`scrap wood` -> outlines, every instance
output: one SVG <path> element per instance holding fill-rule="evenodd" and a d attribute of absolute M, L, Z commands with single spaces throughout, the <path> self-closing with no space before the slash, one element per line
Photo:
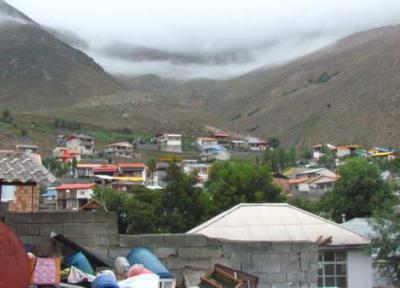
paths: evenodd
<path fill-rule="evenodd" d="M 332 236 L 331 236 L 324 238 L 323 235 L 321 235 L 317 238 L 316 242 L 319 246 L 323 246 L 328 245 L 332 243 Z"/>
<path fill-rule="evenodd" d="M 51 232 L 51 238 L 76 251 L 80 251 L 86 256 L 93 266 L 98 267 L 105 267 L 110 268 L 113 266 L 107 260 L 102 257 L 98 256 L 92 252 L 89 251 L 83 247 L 71 240 L 61 234 L 59 234 L 55 232 Z"/>

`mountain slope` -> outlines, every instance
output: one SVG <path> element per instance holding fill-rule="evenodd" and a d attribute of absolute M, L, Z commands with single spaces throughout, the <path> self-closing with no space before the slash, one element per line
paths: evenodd
<path fill-rule="evenodd" d="M 186 87 L 180 87 L 179 95 L 188 102 L 196 103 L 199 109 L 204 109 L 222 117 L 233 125 L 233 127 L 244 132 L 266 136 L 278 134 L 287 144 L 307 145 L 319 142 L 328 142 L 341 143 L 358 142 L 365 144 L 399 145 L 400 141 L 400 131 L 397 127 L 400 122 L 400 43 L 400 26 L 392 26 L 354 34 L 329 47 L 282 66 L 266 69 L 259 69 L 237 78 L 225 81 L 210 81 L 186 83 Z"/>
<path fill-rule="evenodd" d="M 56 38 L 26 16 L 4 2 L 0 0 L 0 102 L 6 106 L 30 106 L 29 109 L 44 105 L 56 105 L 78 100 L 83 97 L 123 92 L 124 88 L 109 75 L 92 59 L 82 52 L 71 47 Z"/>

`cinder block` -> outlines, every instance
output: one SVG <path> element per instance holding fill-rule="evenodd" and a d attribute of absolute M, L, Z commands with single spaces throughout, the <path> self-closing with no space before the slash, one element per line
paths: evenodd
<path fill-rule="evenodd" d="M 159 243 L 160 241 L 155 241 L 158 242 L 157 245 L 157 246 L 166 247 L 173 247 L 186 246 L 188 241 L 187 240 L 188 236 L 192 236 L 194 235 L 178 234 L 164 234 L 163 238 L 160 239 L 161 241 L 161 244 Z"/>
<path fill-rule="evenodd" d="M 16 226 L 17 230 L 17 234 L 20 235 L 39 235 L 40 233 L 40 225 L 36 224 L 19 224 Z"/>
<path fill-rule="evenodd" d="M 291 253 L 292 249 L 292 248 L 291 244 L 274 243 L 272 245 L 272 251 L 276 253 Z"/>
<path fill-rule="evenodd" d="M 151 248 L 162 247 L 164 247 L 164 235 L 160 234 L 161 235 L 153 234 L 148 234 L 140 236 L 143 238 L 143 246 Z"/>
<path fill-rule="evenodd" d="M 308 243 L 304 243 L 300 244 L 292 244 L 292 248 L 293 252 L 311 252 L 312 243 L 311 245 L 311 243 L 307 244 Z"/>
<path fill-rule="evenodd" d="M 45 225 L 40 225 L 40 235 L 43 236 L 50 237 L 51 233 L 52 232 L 61 233 L 59 234 L 64 234 L 64 224 L 47 224 Z"/>
<path fill-rule="evenodd" d="M 132 248 L 145 245 L 143 240 L 144 240 L 142 236 L 132 235 L 122 235 L 122 233 L 119 237 L 119 246 L 123 248 Z"/>
<path fill-rule="evenodd" d="M 288 272 L 289 271 L 301 271 L 301 268 L 304 268 L 300 266 L 300 262 L 292 262 L 290 263 L 286 263 L 282 264 L 282 271 Z"/>
<path fill-rule="evenodd" d="M 269 254 L 265 253 L 261 254 L 255 254 L 251 255 L 251 258 L 252 262 L 259 264 L 267 263 L 271 263 L 271 259 Z"/>
<path fill-rule="evenodd" d="M 318 272 L 317 270 L 315 271 L 305 271 L 305 280 L 311 282 L 317 282 L 318 280 Z"/>
<path fill-rule="evenodd" d="M 185 265 L 189 265 L 188 263 L 184 263 L 186 262 L 182 259 L 178 258 L 171 258 L 164 259 L 165 264 L 168 269 L 180 270 L 184 269 Z"/>
<path fill-rule="evenodd" d="M 213 266 L 212 265 L 209 259 L 193 259 L 195 258 L 186 259 L 182 258 L 183 266 L 188 266 L 200 269 L 208 270 L 209 269 Z"/>
<path fill-rule="evenodd" d="M 179 247 L 178 250 L 178 256 L 184 258 L 198 258 L 202 259 L 207 258 L 219 258 L 223 255 L 221 247 L 215 246 L 209 246 L 207 247 Z"/>
<path fill-rule="evenodd" d="M 120 256 L 125 257 L 127 256 L 131 249 L 129 248 L 109 248 L 108 251 L 108 257 L 113 259 Z"/>
<path fill-rule="evenodd" d="M 286 273 L 268 273 L 268 279 L 269 283 L 278 283 L 287 282 Z"/>
<path fill-rule="evenodd" d="M 186 236 L 186 245 L 189 246 L 201 246 L 214 245 L 211 243 L 216 243 L 216 245 L 222 245 L 216 241 L 218 240 L 212 239 L 208 239 L 206 236 L 197 234 L 185 234 Z"/>
<path fill-rule="evenodd" d="M 290 259 L 289 255 L 291 254 L 281 254 L 273 253 L 271 254 L 270 255 L 271 263 L 277 263 L 275 262 L 282 263 L 290 263 Z"/>
<path fill-rule="evenodd" d="M 70 235 L 75 235 L 73 236 L 80 235 L 90 235 L 90 233 L 88 231 L 88 226 L 81 223 L 65 223 L 64 226 L 64 235 L 68 237 Z"/>
<path fill-rule="evenodd" d="M 92 213 L 94 214 L 96 223 L 97 222 L 104 222 L 112 224 L 117 224 L 118 222 L 118 216 L 117 212 L 97 212 L 93 213 L 93 212 L 89 212 L 87 213 Z"/>
<path fill-rule="evenodd" d="M 304 272 L 292 271 L 287 271 L 287 280 L 292 282 L 296 282 L 305 281 L 305 274 Z"/>
<path fill-rule="evenodd" d="M 257 266 L 262 269 L 261 270 L 260 272 L 274 273 L 278 273 L 282 272 L 282 269 L 281 264 L 268 264 L 266 265 L 261 265 Z M 285 271 L 284 269 L 283 271 Z"/>
<path fill-rule="evenodd" d="M 152 249 L 152 252 L 159 258 L 167 258 L 173 256 L 171 257 L 176 257 L 177 253 L 177 248 L 175 247 L 171 248 L 163 247 L 159 247 L 161 248 L 156 248 Z"/>

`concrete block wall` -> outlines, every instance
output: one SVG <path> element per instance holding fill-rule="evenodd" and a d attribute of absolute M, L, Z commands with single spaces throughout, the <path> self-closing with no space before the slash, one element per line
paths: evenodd
<path fill-rule="evenodd" d="M 60 233 L 81 245 L 85 247 L 105 255 L 108 254 L 108 248 L 119 244 L 119 237 L 117 229 L 117 215 L 114 213 L 98 212 L 39 212 L 35 213 L 5 213 L 5 222 L 20 238 L 24 243 L 28 243 L 34 245 L 38 255 L 47 255 L 49 252 L 50 234 L 52 231 Z"/>
<path fill-rule="evenodd" d="M 318 247 L 314 244 L 306 242 L 302 243 L 232 242 L 223 240 L 211 239 L 201 235 L 177 234 L 166 234 L 156 235 L 120 235 L 119 247 L 109 249 L 108 257 L 126 256 L 132 247 L 145 246 L 152 250 L 176 277 L 178 282 L 183 281 L 183 272 L 186 267 L 208 270 L 213 264 L 218 263 L 253 274 L 259 277 L 259 287 L 263 288 L 282 287 L 317 287 Z"/>

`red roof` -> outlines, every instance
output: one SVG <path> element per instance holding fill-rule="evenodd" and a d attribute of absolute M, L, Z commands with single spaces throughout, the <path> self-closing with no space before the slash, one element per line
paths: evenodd
<path fill-rule="evenodd" d="M 216 132 L 218 133 L 214 133 L 213 132 L 212 137 L 230 137 L 230 135 L 228 133 L 224 132 Z"/>
<path fill-rule="evenodd" d="M 83 189 L 90 189 L 95 187 L 95 184 L 93 183 L 75 183 L 71 184 L 63 184 L 54 188 L 57 190 L 65 190 L 70 189 L 68 190 Z"/>
<path fill-rule="evenodd" d="M 97 167 L 94 167 L 93 171 L 96 172 L 116 172 L 118 169 L 117 165 L 101 165 Z"/>
<path fill-rule="evenodd" d="M 121 168 L 144 168 L 147 166 L 143 163 L 118 163 L 118 166 Z"/>

